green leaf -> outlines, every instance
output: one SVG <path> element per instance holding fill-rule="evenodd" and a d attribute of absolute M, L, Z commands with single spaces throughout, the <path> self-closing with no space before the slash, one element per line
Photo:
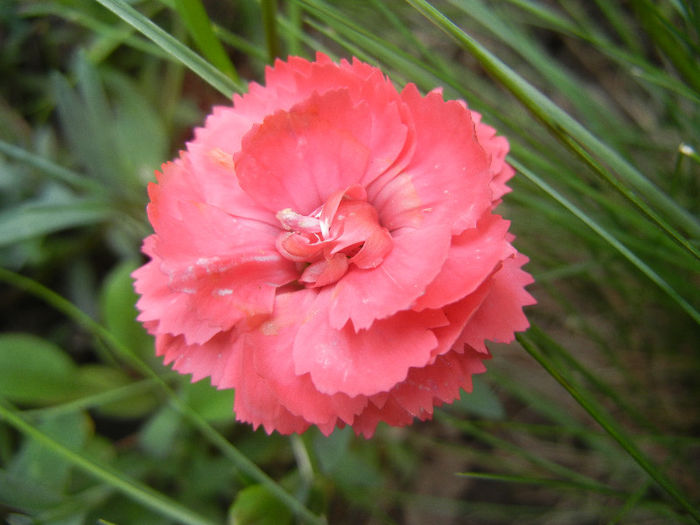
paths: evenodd
<path fill-rule="evenodd" d="M 314 436 L 313 443 L 313 449 L 321 470 L 327 474 L 333 472 L 336 467 L 348 451 L 349 446 L 352 440 L 353 432 L 349 426 L 342 429 L 335 429 L 328 437 L 321 434 Z"/>
<path fill-rule="evenodd" d="M 405 0 L 440 29 L 452 37 L 478 60 L 486 70 L 507 88 L 568 147 L 636 206 L 669 235 L 682 245 L 691 253 L 697 256 L 697 250 L 674 228 L 652 210 L 636 195 L 637 191 L 692 237 L 700 237 L 700 223 L 686 210 L 661 190 L 634 166 L 569 115 L 477 41 L 460 28 L 443 13 L 426 0 Z M 610 167 L 603 170 L 601 164 Z"/>
<path fill-rule="evenodd" d="M 129 347 L 140 356 L 147 358 L 152 356 L 154 352 L 154 346 L 153 339 L 136 319 L 138 312 L 135 306 L 138 297 L 133 288 L 133 280 L 130 274 L 140 265 L 132 261 L 125 261 L 114 268 L 105 279 L 100 295 L 100 310 L 106 326 L 120 342 Z"/>
<path fill-rule="evenodd" d="M 25 472 L 9 472 L 0 468 L 0 504 L 22 510 L 26 512 L 34 512 L 48 508 L 59 503 L 62 499 L 61 491 L 48 485 L 42 481 L 27 477 Z"/>
<path fill-rule="evenodd" d="M 34 335 L 16 333 L 0 334 L 0 395 L 16 402 L 36 404 L 42 404 L 70 398 L 74 396 L 77 368 L 65 352 L 52 343 Z"/>
<path fill-rule="evenodd" d="M 283 525 L 292 523 L 292 515 L 289 509 L 281 503 L 262 485 L 252 485 L 238 492 L 235 500 L 229 511 L 228 521 L 229 525 Z"/>
<path fill-rule="evenodd" d="M 175 0 L 175 6 L 186 26 L 190 34 L 203 54 L 211 63 L 225 74 L 237 82 L 239 81 L 234 65 L 230 60 L 220 41 L 214 32 L 212 23 L 203 6 L 201 0 Z"/>
<path fill-rule="evenodd" d="M 6 246 L 29 239 L 71 228 L 96 224 L 104 221 L 111 217 L 112 211 L 109 204 L 100 199 L 74 198 L 60 199 L 64 202 L 54 204 L 45 199 L 25 203 L 0 213 L 0 247 Z"/>
<path fill-rule="evenodd" d="M 234 390 L 230 389 L 223 390 L 219 390 L 215 387 L 207 380 L 202 380 L 195 383 L 184 381 L 182 385 L 183 396 L 188 405 L 200 415 L 205 420 L 211 422 L 221 422 L 233 420 L 234 416 L 233 412 L 234 394 Z"/>
<path fill-rule="evenodd" d="M 70 462 L 54 453 L 38 442 L 33 440 L 26 440 L 21 450 L 15 457 L 9 466 L 8 473 L 19 477 L 23 476 L 47 487 L 63 491 L 66 487 L 71 466 Z M 46 417 L 36 426 L 39 430 L 62 445 L 73 451 L 80 451 L 85 445 L 91 426 L 89 419 L 82 411 L 72 413 Z"/>
<path fill-rule="evenodd" d="M 77 380 L 84 397 L 73 402 L 77 405 L 80 401 L 87 402 L 91 400 L 99 401 L 94 405 L 99 413 L 110 417 L 125 418 L 135 418 L 142 417 L 155 409 L 162 400 L 150 390 L 144 391 L 144 384 L 136 382 L 123 371 L 117 368 L 98 364 L 90 364 L 79 367 Z M 120 393 L 118 399 L 103 399 L 115 393 Z"/>
<path fill-rule="evenodd" d="M 453 408 L 487 419 L 500 420 L 505 417 L 505 411 L 500 400 L 488 384 L 478 376 L 473 376 L 472 379 L 473 390 L 469 393 L 463 393 L 458 401 L 453 404 Z"/>
<path fill-rule="evenodd" d="M 182 424 L 182 416 L 170 406 L 166 405 L 152 417 L 148 421 L 142 430 L 139 435 L 139 441 L 142 447 L 151 455 L 157 458 L 164 458 L 168 456 L 179 434 Z"/>
<path fill-rule="evenodd" d="M 19 161 L 23 162 L 37 169 L 49 177 L 77 188 L 86 188 L 94 190 L 99 190 L 100 186 L 90 179 L 80 174 L 67 169 L 52 162 L 44 157 L 28 151 L 16 146 L 0 140 L 0 153 L 4 154 Z"/>
<path fill-rule="evenodd" d="M 227 76 L 197 54 L 122 0 L 96 0 L 115 14 L 125 22 L 132 26 L 159 46 L 171 56 L 179 61 L 228 98 L 235 92 L 243 92 L 243 85 Z"/>
<path fill-rule="evenodd" d="M 175 521 L 200 525 L 213 525 L 212 521 L 202 516 L 173 500 L 119 471 L 95 461 L 65 445 L 47 433 L 24 420 L 14 409 L 0 402 L 0 418 L 21 432 L 32 438 L 65 461 L 80 469 L 104 483 L 109 485 L 145 506 Z"/>

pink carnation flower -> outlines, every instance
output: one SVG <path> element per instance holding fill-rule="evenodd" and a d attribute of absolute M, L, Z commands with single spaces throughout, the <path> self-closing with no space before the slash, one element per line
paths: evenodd
<path fill-rule="evenodd" d="M 461 389 L 471 391 L 471 375 L 485 371 L 482 361 L 491 357 L 483 341 L 509 342 L 529 326 L 521 307 L 535 302 L 524 288 L 533 278 L 520 268 L 528 260 L 512 247 L 508 221 L 493 213 L 514 171 L 505 161 L 509 143 L 459 101 L 444 101 L 439 90 L 424 96 L 410 83 L 399 93 L 379 69 L 359 61 L 334 63 L 321 53 L 313 63 L 295 56 L 266 70 L 266 87 L 252 83 L 248 95 L 234 97 L 234 107 L 216 107 L 179 158 L 164 165 L 156 183 L 149 186 L 148 216 L 155 232 L 145 240 L 143 250 L 152 260 L 134 272 L 141 321 L 155 337 L 158 355 L 195 381 L 208 377 L 220 389 L 234 388 L 236 419 L 288 434 L 316 425 L 326 435 L 345 424 L 369 438 L 381 420 L 396 427 L 431 418 L 434 407 L 457 399 Z"/>

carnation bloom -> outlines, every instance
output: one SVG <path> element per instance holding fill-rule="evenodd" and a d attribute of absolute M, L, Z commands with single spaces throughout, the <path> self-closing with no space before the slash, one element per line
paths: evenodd
<path fill-rule="evenodd" d="M 458 399 L 461 389 L 471 391 L 471 375 L 485 371 L 482 361 L 490 357 L 484 341 L 508 342 L 529 326 L 521 307 L 535 302 L 523 288 L 533 280 L 521 267 L 528 259 L 514 250 L 508 222 L 494 212 L 514 171 L 504 160 L 510 146 L 461 101 L 444 101 L 438 89 L 423 97 L 412 83 L 399 92 L 379 69 L 358 61 L 335 63 L 321 54 L 312 62 L 294 56 L 267 69 L 265 86 L 253 83 L 245 96 L 234 96 L 232 107 L 216 107 L 176 161 L 164 164 L 149 192 L 148 216 L 155 232 L 144 241 L 143 250 L 151 260 L 134 273 L 141 322 L 156 337 L 156 350 L 173 368 L 196 381 L 208 376 L 219 389 L 234 388 L 236 418 L 283 434 L 301 432 L 314 424 L 327 435 L 337 426 L 351 425 L 356 433 L 371 436 L 380 420 L 396 427 L 431 418 L 435 406 Z"/>

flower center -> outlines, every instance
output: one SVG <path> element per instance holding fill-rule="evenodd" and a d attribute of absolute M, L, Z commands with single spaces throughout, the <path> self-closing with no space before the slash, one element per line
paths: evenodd
<path fill-rule="evenodd" d="M 392 249 L 393 243 L 390 232 L 379 224 L 377 211 L 367 200 L 366 191 L 360 186 L 356 185 L 332 194 L 324 205 L 308 215 L 302 215 L 288 208 L 280 211 L 276 215 L 285 231 L 278 236 L 276 243 L 278 251 L 287 259 L 303 264 L 307 264 L 299 280 L 311 287 L 319 287 L 334 283 L 348 271 L 349 265 L 353 264 L 362 269 L 369 269 L 379 266 Z"/>

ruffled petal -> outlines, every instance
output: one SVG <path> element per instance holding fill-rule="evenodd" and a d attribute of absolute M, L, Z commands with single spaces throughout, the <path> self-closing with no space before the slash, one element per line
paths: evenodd
<path fill-rule="evenodd" d="M 440 94 L 434 92 L 422 97 L 414 85 L 408 84 L 401 93 L 402 99 L 411 111 L 415 133 L 415 142 L 421 146 L 416 148 L 408 164 L 402 172 L 399 185 L 395 180 L 382 178 L 368 187 L 370 200 L 378 210 L 382 224 L 392 231 L 404 227 L 416 227 L 416 216 L 421 216 L 421 224 L 448 227 L 455 235 L 475 226 L 482 214 L 491 208 L 492 198 L 490 186 L 489 158 L 477 139 L 470 112 L 456 101 L 444 102 Z"/>
<path fill-rule="evenodd" d="M 424 295 L 418 298 L 414 307 L 418 310 L 425 308 L 438 308 L 459 300 L 476 290 L 503 261 L 515 253 L 515 249 L 507 242 L 506 238 L 509 222 L 496 215 L 489 214 L 484 217 L 474 229 L 465 230 L 461 235 L 453 237 L 448 256 L 438 275 L 427 288 Z"/>
<path fill-rule="evenodd" d="M 448 323 L 441 311 L 428 311 L 419 314 L 411 311 L 401 312 L 387 319 L 375 322 L 370 330 L 355 331 L 348 325 L 338 331 L 328 324 L 328 308 L 331 303 L 332 289 L 326 288 L 320 292 L 298 331 L 293 348 L 295 371 L 298 375 L 308 373 L 319 392 L 330 394 L 341 392 L 351 397 L 359 395 L 371 395 L 388 390 L 405 378 L 409 368 L 423 366 L 431 359 L 431 351 L 437 344 L 437 339 L 431 329 Z"/>
<path fill-rule="evenodd" d="M 528 262 L 528 258 L 521 254 L 517 255 L 504 261 L 501 269 L 493 275 L 488 284 L 489 292 L 479 309 L 469 322 L 457 344 L 467 344 L 477 350 L 484 353 L 488 352 L 484 343 L 487 339 L 495 342 L 508 343 L 513 341 L 515 337 L 515 332 L 524 331 L 529 327 L 529 323 L 523 312 L 523 306 L 535 304 L 535 299 L 525 290 L 525 286 L 534 282 L 532 276 L 520 268 Z"/>
<path fill-rule="evenodd" d="M 296 373 L 293 358 L 293 347 L 297 332 L 307 312 L 311 307 L 317 294 L 310 290 L 281 294 L 277 300 L 274 315 L 265 322 L 257 331 L 246 333 L 244 351 L 254 356 L 255 373 L 266 380 L 268 384 L 275 393 L 279 402 L 292 414 L 303 417 L 307 421 L 317 425 L 334 427 L 337 419 L 350 424 L 356 415 L 362 411 L 367 403 L 367 398 L 363 396 L 350 397 L 342 392 L 330 395 L 319 392 L 314 385 L 308 373 L 300 375 Z"/>
<path fill-rule="evenodd" d="M 353 103 L 347 89 L 326 92 L 322 95 L 312 94 L 309 99 L 287 111 L 280 111 L 268 117 L 244 137 L 241 149 L 234 157 L 237 177 L 241 186 L 259 206 L 274 212 L 287 208 L 306 215 L 328 200 L 335 192 L 356 184 L 367 184 L 393 162 L 403 145 L 405 130 L 397 110 L 383 112 L 382 118 L 372 111 L 367 102 Z"/>

